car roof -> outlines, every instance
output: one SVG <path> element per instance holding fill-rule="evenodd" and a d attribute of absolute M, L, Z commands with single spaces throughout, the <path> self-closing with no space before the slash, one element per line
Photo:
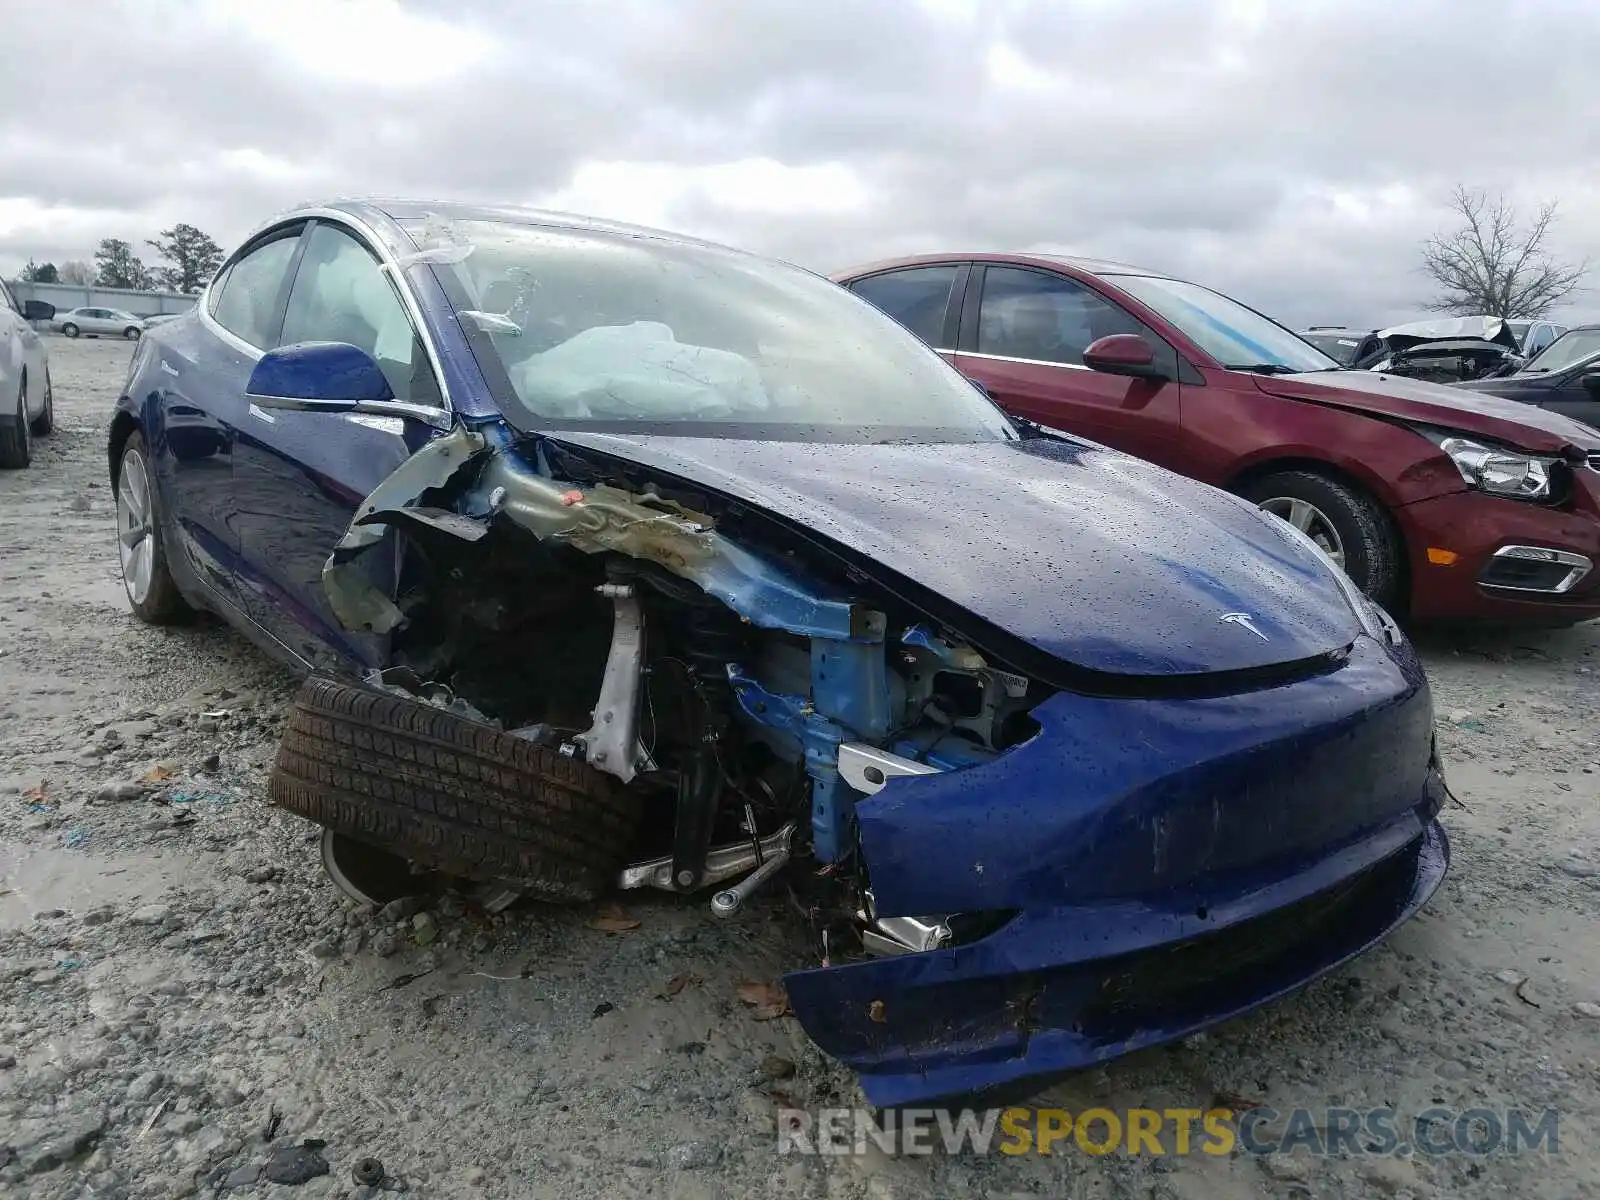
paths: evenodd
<path fill-rule="evenodd" d="M 308 202 L 275 216 L 262 227 L 323 210 L 339 212 L 356 219 L 365 219 L 377 214 L 395 223 L 422 220 L 431 216 L 446 221 L 476 221 L 509 223 L 635 238 L 644 238 L 736 254 L 749 253 L 731 246 L 655 228 L 554 210 L 515 205 L 487 205 L 456 201 L 411 198 L 346 196 L 320 202 Z"/>
<path fill-rule="evenodd" d="M 921 254 L 871 262 L 842 270 L 830 275 L 835 280 L 858 277 L 906 267 L 971 261 L 1045 267 L 1064 267 L 1093 276 L 1134 275 L 1162 278 L 1172 278 L 1166 273 L 1116 261 L 1043 252 L 1024 253 L 987 251 L 981 252 Z"/>

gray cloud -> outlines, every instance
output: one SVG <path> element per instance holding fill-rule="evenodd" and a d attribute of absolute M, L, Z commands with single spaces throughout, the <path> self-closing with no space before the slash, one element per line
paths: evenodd
<path fill-rule="evenodd" d="M 469 31 L 456 50 L 444 24 L 389 50 L 383 0 L 359 0 L 371 23 L 350 45 L 312 4 L 286 4 L 276 19 L 299 43 L 222 17 L 232 0 L 132 0 L 124 5 L 21 5 L 8 14 L 6 70 L 0 73 L 0 270 L 29 258 L 87 257 L 100 235 L 142 240 L 173 220 L 191 220 L 228 244 L 268 213 L 309 196 L 365 191 L 526 202 L 573 196 L 608 216 L 655 212 L 665 224 L 828 269 L 888 254 L 939 248 L 1061 247 L 1148 263 L 1218 286 L 1289 321 L 1387 321 L 1409 315 L 1426 292 L 1414 253 L 1455 182 L 1566 201 L 1559 248 L 1600 257 L 1600 90 L 1592 86 L 1600 33 L 1585 0 L 1550 0 L 1513 6 L 1481 0 L 1275 4 L 1260 0 L 1045 3 L 811 0 L 807 3 L 635 0 L 609 5 L 472 0 L 409 2 L 404 12 Z M 757 158 L 853 181 L 840 200 L 730 194 L 727 174 L 694 172 Z M 595 172 L 595 164 L 648 164 L 645 174 Z M 643 180 L 596 191 L 584 179 Z M 474 54 L 458 73 L 447 58 Z"/>

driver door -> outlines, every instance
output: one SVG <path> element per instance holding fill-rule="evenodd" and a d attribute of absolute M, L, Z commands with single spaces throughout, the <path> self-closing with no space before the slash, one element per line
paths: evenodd
<path fill-rule="evenodd" d="M 376 667 L 388 660 L 388 637 L 345 631 L 334 615 L 322 585 L 322 567 L 365 497 L 433 434 L 418 423 L 392 417 L 268 410 L 250 403 L 235 455 L 234 480 L 240 513 L 241 591 L 253 619 L 313 668 Z M 286 305 L 278 346 L 317 341 L 345 342 L 370 353 L 384 371 L 396 398 L 442 408 L 441 393 L 415 328 L 376 255 L 352 230 L 321 220 L 310 227 Z M 397 561 L 397 533 L 385 534 L 395 552 L 364 555 L 374 585 L 393 595 Z"/>

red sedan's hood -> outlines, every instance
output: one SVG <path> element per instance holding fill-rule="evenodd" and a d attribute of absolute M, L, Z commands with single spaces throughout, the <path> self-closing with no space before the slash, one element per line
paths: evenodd
<path fill-rule="evenodd" d="M 1529 451 L 1553 454 L 1572 444 L 1589 451 L 1600 450 L 1600 435 L 1588 426 L 1554 412 L 1488 394 L 1374 372 L 1354 370 L 1300 375 L 1256 376 L 1257 387 L 1271 395 L 1395 417 L 1407 421 L 1446 427 L 1504 442 Z"/>

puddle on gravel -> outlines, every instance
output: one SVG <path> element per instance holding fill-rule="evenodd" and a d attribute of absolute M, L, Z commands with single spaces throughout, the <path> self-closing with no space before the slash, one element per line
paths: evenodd
<path fill-rule="evenodd" d="M 152 903 L 172 887 L 204 881 L 201 866 L 186 858 L 142 852 L 107 857 L 71 850 L 0 845 L 0 928 L 19 928 L 31 924 L 36 913 L 55 908 L 79 913 L 104 904 Z"/>

